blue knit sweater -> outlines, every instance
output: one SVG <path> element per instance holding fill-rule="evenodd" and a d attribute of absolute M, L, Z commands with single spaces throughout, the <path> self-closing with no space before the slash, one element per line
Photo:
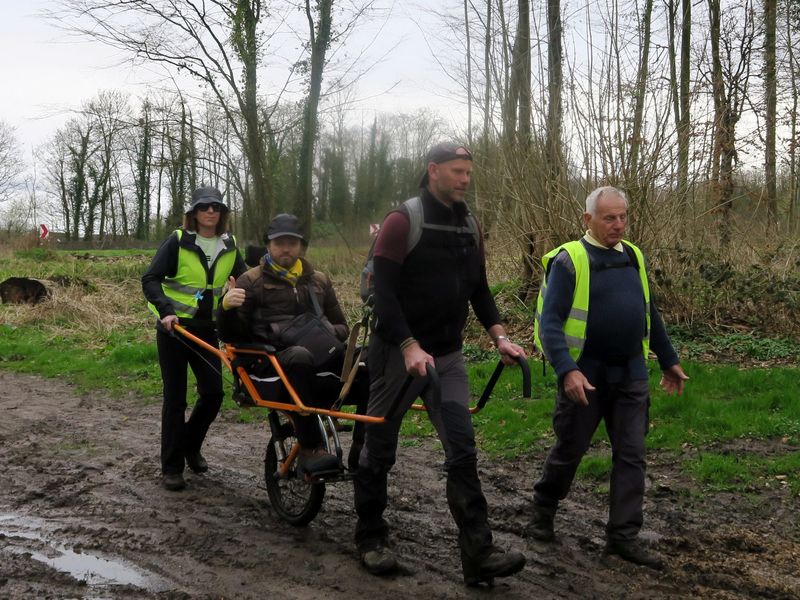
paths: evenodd
<path fill-rule="evenodd" d="M 580 369 L 591 383 L 613 382 L 648 379 L 647 369 L 641 348 L 641 342 L 646 332 L 645 308 L 642 289 L 637 266 L 630 253 L 597 247 L 581 240 L 588 252 L 591 267 L 590 280 L 589 313 L 587 324 L 587 338 L 583 353 L 577 364 L 570 356 L 563 332 L 563 326 L 571 308 L 575 285 L 575 270 L 568 253 L 562 252 L 553 260 L 548 277 L 548 285 L 540 320 L 540 337 L 547 357 L 560 378 L 573 369 Z M 670 342 L 659 313 L 651 299 L 650 310 L 651 323 L 650 348 L 657 355 L 661 368 L 665 369 L 679 362 L 677 355 Z"/>

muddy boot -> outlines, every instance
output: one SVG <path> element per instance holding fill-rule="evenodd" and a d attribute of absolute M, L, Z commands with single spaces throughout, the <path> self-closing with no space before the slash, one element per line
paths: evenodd
<path fill-rule="evenodd" d="M 321 447 L 313 448 L 300 448 L 298 459 L 297 470 L 299 474 L 311 477 L 327 477 L 337 475 L 340 471 L 338 458 Z"/>
<path fill-rule="evenodd" d="M 187 466 L 196 474 L 204 473 L 208 471 L 208 463 L 199 451 L 195 452 L 190 452 L 185 455 Z"/>
<path fill-rule="evenodd" d="M 554 518 L 557 507 L 544 505 L 534 502 L 534 513 L 531 520 L 524 530 L 524 537 L 546 542 L 551 542 L 554 538 Z"/>
<path fill-rule="evenodd" d="M 636 539 L 630 540 L 608 540 L 605 549 L 605 553 L 609 555 L 616 555 L 625 560 L 635 564 L 645 566 L 657 570 L 663 570 L 665 565 L 662 557 L 656 553 L 648 550 Z"/>
<path fill-rule="evenodd" d="M 384 575 L 389 574 L 397 570 L 399 565 L 396 556 L 392 550 L 388 548 L 386 544 L 382 542 L 378 542 L 360 553 L 360 561 L 362 565 L 370 574 L 377 575 Z"/>
<path fill-rule="evenodd" d="M 526 562 L 525 556 L 519 552 L 514 551 L 504 552 L 493 545 L 486 554 L 479 560 L 466 559 L 462 551 L 463 573 L 465 584 L 469 586 L 477 586 L 482 583 L 486 583 L 491 586 L 494 582 L 494 578 L 510 576 L 521 570 Z"/>
<path fill-rule="evenodd" d="M 187 487 L 182 473 L 164 473 L 162 479 L 162 486 L 169 491 L 180 491 Z"/>
<path fill-rule="evenodd" d="M 477 473 L 477 466 L 475 462 L 450 467 L 447 472 L 447 497 L 449 508 L 459 530 L 458 542 L 461 552 L 462 570 L 465 582 L 469 585 L 476 585 L 482 582 L 488 582 L 509 568 L 499 557 L 492 556 L 499 552 L 492 544 L 492 535 L 488 523 L 488 510 Z"/>

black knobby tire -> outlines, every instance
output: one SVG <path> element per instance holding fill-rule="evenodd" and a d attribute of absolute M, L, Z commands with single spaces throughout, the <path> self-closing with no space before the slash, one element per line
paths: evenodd
<path fill-rule="evenodd" d="M 320 510 L 325 494 L 325 482 L 308 483 L 303 477 L 298 475 L 296 469 L 296 461 L 285 478 L 276 476 L 278 468 L 278 462 L 274 442 L 274 438 L 270 438 L 265 457 L 264 470 L 266 488 L 272 506 L 281 518 L 288 523 L 295 526 L 304 526 L 313 520 Z M 287 452 L 291 450 L 292 445 L 297 443 L 294 437 L 286 437 L 283 442 Z"/>

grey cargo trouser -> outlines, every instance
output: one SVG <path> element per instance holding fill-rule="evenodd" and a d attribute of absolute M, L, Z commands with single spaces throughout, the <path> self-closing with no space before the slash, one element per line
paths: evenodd
<path fill-rule="evenodd" d="M 387 474 L 395 463 L 399 429 L 404 415 L 417 397 L 422 396 L 430 419 L 436 429 L 445 451 L 445 467 L 448 473 L 447 493 L 450 510 L 460 530 L 459 541 L 463 556 L 470 559 L 482 556 L 491 548 L 492 536 L 488 526 L 487 507 L 477 474 L 477 455 L 469 405 L 469 389 L 463 355 L 461 350 L 435 358 L 435 366 L 441 382 L 441 404 L 435 403 L 431 389 L 427 388 L 427 378 L 415 378 L 392 420 L 384 424 L 367 424 L 365 444 L 359 459 L 359 468 L 354 477 L 354 498 L 358 520 L 355 536 L 357 545 L 363 551 L 387 540 L 388 526 L 383 517 L 387 502 Z M 403 357 L 399 347 L 387 343 L 374 334 L 370 341 L 368 361 L 371 382 L 368 415 L 385 416 L 407 376 Z"/>
<path fill-rule="evenodd" d="M 541 477 L 534 485 L 534 497 L 537 504 L 555 508 L 559 501 L 566 497 L 578 467 L 602 418 L 605 422 L 612 448 L 612 463 L 609 518 L 606 527 L 608 539 L 619 541 L 634 539 L 641 528 L 643 520 L 642 508 L 645 485 L 645 438 L 648 428 L 649 391 L 646 379 L 616 383 L 596 384 L 596 392 L 587 392 L 588 406 L 580 405 L 567 398 L 560 384 L 553 423 L 557 440 L 547 456 Z"/>

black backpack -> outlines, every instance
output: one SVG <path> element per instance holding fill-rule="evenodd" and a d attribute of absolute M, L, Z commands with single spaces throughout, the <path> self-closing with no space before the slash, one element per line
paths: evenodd
<path fill-rule="evenodd" d="M 476 247 L 480 247 L 480 234 L 477 219 L 469 212 L 466 217 L 467 223 L 466 227 L 430 224 L 425 221 L 423 206 L 420 197 L 413 197 L 403 203 L 409 218 L 409 232 L 407 242 L 407 255 L 415 248 L 421 237 L 423 229 L 428 229 L 461 233 L 466 232 L 471 234 L 474 238 Z M 366 262 L 361 274 L 360 285 L 360 295 L 363 302 L 370 303 L 374 292 L 373 278 L 374 270 L 374 252 L 375 240 L 373 240 Z"/>

